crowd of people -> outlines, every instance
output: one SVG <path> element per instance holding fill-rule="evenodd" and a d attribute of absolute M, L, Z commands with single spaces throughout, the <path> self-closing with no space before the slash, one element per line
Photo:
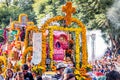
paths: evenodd
<path fill-rule="evenodd" d="M 19 46 L 19 44 L 22 45 L 18 42 L 13 42 L 11 43 L 7 43 L 4 45 L 2 45 L 0 49 L 1 49 L 0 55 L 3 56 L 5 55 L 1 54 L 4 52 L 8 54 L 11 54 L 11 51 L 14 52 L 14 57 L 13 55 L 10 59 L 10 57 L 8 57 L 8 68 L 5 72 L 5 73 L 4 77 L 1 73 L 0 78 L 0 80 L 46 80 L 45 78 L 42 77 L 42 74 L 37 73 L 31 70 L 32 66 L 29 66 L 31 65 L 27 63 L 22 65 L 21 64 L 21 69 L 18 71 L 13 71 L 13 68 L 9 66 L 10 62 L 12 65 L 14 61 L 17 61 L 21 59 L 21 50 Z M 95 61 L 88 63 L 91 64 L 92 68 L 90 72 L 86 73 L 86 75 L 87 75 L 93 80 L 120 80 L 120 55 L 114 56 L 114 54 L 113 54 L 109 51 L 107 51 L 104 56 L 101 59 L 97 60 L 93 60 Z M 53 80 L 77 80 L 76 77 L 76 75 L 74 73 L 75 65 L 75 61 L 73 60 L 73 56 L 69 54 L 70 55 L 66 54 L 65 57 L 65 61 L 57 63 L 55 66 L 56 66 L 56 70 L 55 74 L 51 77 L 52 79 Z M 17 54 L 16 56 L 15 58 L 15 54 Z M 7 45 L 7 50 L 6 48 Z M 16 45 L 17 43 L 17 47 Z M 19 56 L 18 54 L 19 52 Z M 48 80 L 50 79 L 47 79 L 47 80 Z"/>
<path fill-rule="evenodd" d="M 112 53 L 108 51 L 108 52 L 105 53 L 105 54 L 101 59 L 93 61 L 94 62 L 90 62 L 90 63 L 92 66 L 92 72 L 93 74 L 97 75 L 95 76 L 92 75 L 92 76 L 93 80 L 97 80 L 97 78 L 95 77 L 98 76 L 104 76 L 103 80 L 120 80 L 120 55 L 119 54 L 116 56 L 115 57 L 113 53 L 112 55 Z"/>
<path fill-rule="evenodd" d="M 47 79 L 49 78 L 44 78 L 42 79 L 42 75 L 40 75 L 36 73 L 31 71 L 30 67 L 26 64 L 24 64 L 21 66 L 21 70 L 17 72 L 15 72 L 11 69 L 7 69 L 4 76 L 0 75 L 0 80 L 46 80 L 46 79 L 49 80 L 76 80 L 75 77 L 74 73 L 72 69 L 73 68 L 67 67 L 66 66 L 64 63 L 58 63 L 56 70 L 57 70 L 56 74 L 50 77 L 52 78 L 50 79 L 51 78 Z"/>

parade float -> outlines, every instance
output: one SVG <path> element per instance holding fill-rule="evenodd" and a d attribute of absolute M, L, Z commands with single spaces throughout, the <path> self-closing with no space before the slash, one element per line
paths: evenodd
<path fill-rule="evenodd" d="M 65 12 L 65 16 L 57 16 L 49 19 L 44 23 L 40 29 L 36 28 L 36 27 L 26 30 L 27 35 L 26 38 L 25 43 L 26 49 L 24 53 L 23 52 L 22 62 L 25 63 L 26 63 L 26 60 L 27 52 L 32 51 L 33 51 L 33 55 L 32 57 L 33 61 L 37 61 L 35 63 L 40 65 L 41 67 L 45 68 L 44 71 L 49 70 L 53 70 L 53 68 L 55 67 L 54 60 L 55 62 L 55 58 L 61 58 L 59 57 L 55 57 L 55 55 L 61 55 L 58 50 L 61 50 L 63 54 L 63 52 L 64 52 L 64 56 L 65 58 L 65 54 L 64 50 L 65 51 L 67 52 L 65 53 L 72 54 L 75 60 L 75 74 L 84 75 L 86 74 L 87 70 L 91 68 L 91 67 L 88 63 L 87 45 L 86 40 L 86 28 L 82 22 L 76 18 L 74 18 L 72 17 L 72 13 L 75 13 L 75 8 L 73 7 L 71 2 L 67 2 L 65 6 L 62 7 L 62 11 Z M 34 30 L 33 31 L 37 32 L 36 37 L 36 38 L 39 37 L 39 40 L 35 40 L 37 41 L 35 42 L 39 41 L 38 44 L 36 43 L 35 46 L 39 46 L 36 49 L 33 46 L 29 47 L 28 31 L 30 30 Z M 54 35 L 55 31 L 58 31 L 58 33 L 62 31 L 65 33 L 66 33 L 64 36 L 65 38 L 69 43 L 67 43 L 63 44 L 63 46 L 67 44 L 73 45 L 74 43 L 74 49 L 69 46 L 65 48 L 67 48 L 68 49 L 63 50 L 64 48 L 62 47 L 61 46 L 62 43 L 59 37 L 57 37 Z M 69 32 L 73 32 L 75 36 L 74 40 L 73 41 L 71 37 L 71 39 L 67 40 L 67 37 L 65 37 L 66 34 L 69 34 Z M 56 22 L 59 21 L 63 21 L 65 26 L 59 25 L 61 26 L 51 25 L 52 22 Z M 76 23 L 78 27 L 72 27 L 71 23 Z M 49 65 L 49 69 L 46 68 L 46 64 Z M 48 33 L 46 36 L 46 31 L 48 31 Z M 38 49 L 38 52 L 35 52 L 37 51 Z M 35 51 L 33 50 L 35 49 Z M 48 51 L 48 55 L 47 53 Z M 34 41 L 33 42 L 34 44 Z M 50 49 L 47 49 L 48 48 Z M 39 54 L 36 54 L 37 53 Z M 36 63 L 37 62 L 39 63 Z"/>
<path fill-rule="evenodd" d="M 2 65 L 0 65 L 2 70 L 6 68 L 4 67 L 8 68 L 12 68 L 14 71 L 15 72 L 19 71 L 20 69 L 21 64 L 22 66 L 21 57 L 23 53 L 23 52 L 27 52 L 23 50 L 25 49 L 24 43 L 25 33 L 25 32 L 27 28 L 32 26 L 33 28 L 34 24 L 34 23 L 29 21 L 28 18 L 27 14 L 20 14 L 18 20 L 19 21 L 14 21 L 9 24 L 11 25 L 3 30 L 2 28 L 0 31 L 0 38 L 1 40 L 0 45 L 1 43 L 0 50 L 1 53 L 0 54 L 2 56 L 0 56 L 1 62 L 1 63 L 4 62 L 4 66 Z M 4 58 L 5 61 L 6 59 L 6 62 L 1 60 L 3 60 L 4 59 L 2 58 L 1 57 L 5 57 Z M 30 57 L 32 56 L 31 54 Z M 30 50 L 29 51 L 30 53 Z"/>
<path fill-rule="evenodd" d="M 18 21 L 14 21 L 12 22 L 10 27 L 10 31 L 16 31 L 15 38 L 14 40 L 19 40 L 23 41 L 23 39 L 21 37 L 23 36 L 20 34 L 23 30 L 24 32 L 26 28 L 32 26 L 34 26 L 34 23 L 29 21 L 28 19 L 28 15 L 26 14 L 20 14 L 19 17 Z M 20 38 L 21 38 L 22 39 L 20 39 Z"/>
<path fill-rule="evenodd" d="M 44 72 L 48 70 L 49 71 L 55 71 L 57 61 L 61 61 L 65 62 L 66 58 L 66 56 L 72 56 L 72 57 L 74 60 L 75 64 L 75 68 L 74 73 L 80 76 L 79 79 L 81 78 L 81 79 L 86 77 L 86 72 L 91 69 L 91 67 L 88 63 L 87 45 L 86 40 L 86 28 L 84 24 L 79 20 L 77 18 L 73 18 L 71 14 L 75 13 L 75 8 L 73 7 L 71 2 L 67 2 L 65 6 L 62 7 L 62 10 L 65 14 L 65 16 L 56 16 L 49 19 L 42 25 L 40 29 L 36 26 L 35 26 L 33 22 L 29 22 L 28 20 L 28 16 L 25 14 L 20 14 L 19 19 L 18 21 L 13 21 L 10 28 L 11 31 L 15 31 L 15 38 L 13 42 L 12 47 L 18 48 L 17 49 L 17 51 L 21 51 L 21 47 L 25 49 L 21 52 L 22 56 L 21 58 L 13 59 L 15 60 L 11 62 L 22 60 L 22 63 L 19 64 L 23 64 L 28 62 L 34 64 L 33 69 L 31 69 L 35 71 L 39 68 L 40 72 Z M 24 42 L 23 41 L 20 37 L 20 32 L 23 30 L 21 29 L 25 29 L 25 37 Z M 57 25 L 51 25 L 52 22 L 61 22 L 59 26 Z M 74 23 L 77 24 L 77 28 L 72 25 L 70 24 Z M 16 69 L 17 69 L 17 65 L 13 67 Z M 24 44 L 22 46 L 21 42 L 23 42 Z M 15 56 L 13 57 L 13 56 L 11 57 L 16 58 Z M 74 35 L 70 34 L 73 33 Z M 63 23 L 64 25 L 64 26 L 62 25 Z M 13 53 L 14 55 L 14 52 Z"/>

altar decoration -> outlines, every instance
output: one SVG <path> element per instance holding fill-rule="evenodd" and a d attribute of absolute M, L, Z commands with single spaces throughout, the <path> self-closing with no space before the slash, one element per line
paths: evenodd
<path fill-rule="evenodd" d="M 27 55 L 29 52 L 32 53 L 33 49 L 32 47 L 29 47 L 23 52 L 22 57 L 22 63 L 24 64 L 26 61 Z"/>
<path fill-rule="evenodd" d="M 10 30 L 12 31 L 13 30 L 17 30 L 17 34 L 15 36 L 16 39 L 14 40 L 21 40 L 20 37 L 21 39 L 21 34 L 20 34 L 23 30 L 23 28 L 26 29 L 26 27 L 34 26 L 34 23 L 28 20 L 28 15 L 23 13 L 19 15 L 18 21 L 14 21 L 11 23 Z"/>
<path fill-rule="evenodd" d="M 30 26 L 32 27 L 27 27 L 26 30 L 25 41 L 24 39 L 25 45 L 25 50 L 28 46 L 29 47 L 28 43 L 29 45 L 29 32 L 32 31 L 37 32 L 35 33 L 39 32 L 38 28 L 35 26 Z"/>
<path fill-rule="evenodd" d="M 42 45 L 42 33 L 33 33 L 33 50 L 31 63 L 35 64 L 33 65 L 40 64 L 42 60 L 42 46 L 38 46 L 38 45 Z"/>
<path fill-rule="evenodd" d="M 54 42 L 53 47 L 53 52 L 54 50 L 53 56 L 53 60 L 58 61 L 63 61 L 64 60 L 65 52 L 65 51 L 68 47 L 68 37 L 66 33 L 62 31 L 54 31 L 53 34 L 53 42 L 54 40 L 53 44 Z M 52 36 L 51 35 L 51 37 L 52 37 Z"/>
<path fill-rule="evenodd" d="M 42 72 L 42 70 L 46 69 L 45 68 L 39 65 L 36 65 L 32 66 L 32 67 L 31 71 L 37 74 L 42 75 L 43 70 Z"/>
<path fill-rule="evenodd" d="M 72 2 L 67 2 L 65 6 L 62 7 L 62 11 L 66 13 L 65 17 L 63 16 L 57 16 L 49 19 L 43 24 L 41 29 L 48 30 L 49 30 L 50 34 L 49 35 L 50 40 L 49 38 L 50 42 L 49 43 L 50 51 L 51 67 L 53 66 L 53 52 L 54 54 L 53 46 L 54 48 L 53 43 L 54 45 L 53 40 L 53 31 L 62 31 L 75 32 L 75 52 L 74 50 L 75 54 L 74 52 L 76 65 L 75 67 L 76 69 L 77 70 L 81 72 L 80 68 L 81 69 L 83 69 L 85 74 L 86 70 L 84 67 L 85 66 L 89 65 L 88 64 L 87 59 L 88 59 L 87 52 L 86 37 L 86 27 L 84 25 L 81 21 L 77 19 L 72 17 L 72 13 L 75 13 L 75 9 L 76 8 L 72 7 Z M 65 26 L 67 27 L 55 26 L 50 26 L 51 21 L 52 22 L 59 21 L 61 20 L 64 20 L 65 22 Z M 81 51 L 82 55 L 82 67 L 80 67 L 80 47 L 82 47 L 82 53 Z M 79 27 L 75 28 L 73 28 L 69 25 L 73 22 L 77 23 Z M 67 52 L 72 53 L 72 49 L 71 51 L 69 48 Z M 83 44 L 78 44 L 80 43 L 80 40 L 83 40 L 81 41 L 82 43 Z M 46 39 L 45 37 L 44 39 Z M 46 53 L 46 50 L 45 51 Z"/>

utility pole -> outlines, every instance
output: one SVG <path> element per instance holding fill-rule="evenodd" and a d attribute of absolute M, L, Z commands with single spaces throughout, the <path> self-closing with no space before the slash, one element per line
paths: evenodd
<path fill-rule="evenodd" d="M 96 60 L 95 59 L 95 44 L 96 34 L 92 34 L 91 36 L 92 42 L 92 61 Z"/>

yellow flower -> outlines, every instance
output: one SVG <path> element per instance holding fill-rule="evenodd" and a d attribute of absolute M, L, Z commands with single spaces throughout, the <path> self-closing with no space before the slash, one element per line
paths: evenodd
<path fill-rule="evenodd" d="M 1 56 L 0 57 L 0 67 L 1 71 L 0 69 L 1 72 L 0 73 L 3 73 L 5 70 L 7 66 L 7 61 L 5 57 Z"/>

